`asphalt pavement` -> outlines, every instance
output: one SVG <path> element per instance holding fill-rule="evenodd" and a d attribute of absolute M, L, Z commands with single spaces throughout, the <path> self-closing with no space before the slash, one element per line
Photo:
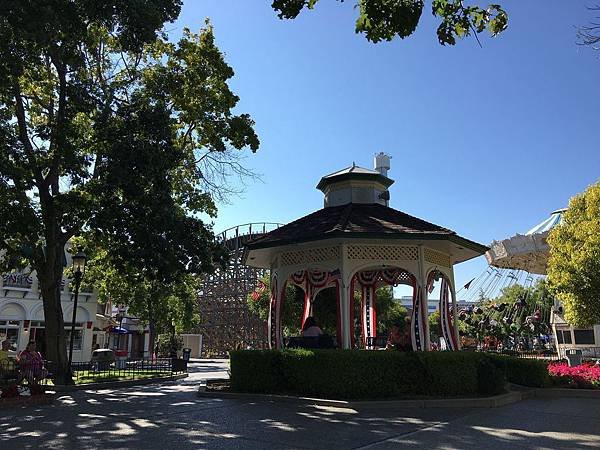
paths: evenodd
<path fill-rule="evenodd" d="M 190 364 L 190 377 L 179 381 L 120 389 L 79 391 L 59 396 L 54 405 L 0 411 L 0 450 L 40 448 L 69 449 L 154 449 L 233 448 L 279 449 L 296 448 L 340 449 L 363 448 L 399 448 L 403 447 L 453 449 L 476 448 L 536 448 L 600 448 L 600 399 L 532 399 L 495 409 L 429 408 L 361 408 L 318 406 L 307 401 L 289 402 L 200 398 L 196 396 L 197 385 L 205 378 L 227 378 L 227 360 L 201 360 Z"/>

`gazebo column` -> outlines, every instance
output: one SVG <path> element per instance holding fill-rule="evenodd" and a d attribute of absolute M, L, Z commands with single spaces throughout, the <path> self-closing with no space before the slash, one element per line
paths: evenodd
<path fill-rule="evenodd" d="M 284 277 L 276 271 L 272 269 L 271 274 L 271 286 L 270 305 L 268 325 L 269 329 L 269 347 L 272 349 L 279 349 L 283 348 L 282 317 L 283 302 L 285 298 L 286 278 L 289 275 L 284 273 L 285 277 Z"/>
<path fill-rule="evenodd" d="M 423 245 L 418 245 L 419 261 L 419 265 L 418 276 L 413 291 L 413 310 L 411 324 L 411 331 L 413 346 L 413 350 L 418 351 L 430 351 L 430 338 L 428 314 L 428 300 L 427 277 L 426 269 L 423 264 L 425 260 Z"/>
<path fill-rule="evenodd" d="M 353 305 L 352 298 L 351 283 L 343 277 L 337 284 L 338 294 L 338 332 L 341 342 L 341 348 L 346 349 L 351 349 L 352 347 L 351 339 L 353 329 L 351 309 Z"/>
<path fill-rule="evenodd" d="M 371 349 L 375 346 L 373 342 L 376 336 L 376 295 L 375 284 L 369 285 L 362 285 L 361 294 L 362 294 L 361 309 L 361 317 L 363 340 L 363 345 L 365 349 Z"/>
<path fill-rule="evenodd" d="M 411 315 L 411 335 L 412 347 L 414 351 L 424 351 L 429 348 L 428 345 L 428 340 L 426 337 L 428 330 L 425 325 L 427 318 L 426 311 L 423 307 L 425 297 L 423 294 L 424 289 L 419 284 L 416 278 L 413 282 L 413 305 Z"/>
<path fill-rule="evenodd" d="M 459 329 L 458 316 L 458 311 L 457 300 L 454 276 L 453 270 L 451 267 L 450 274 L 450 288 L 452 303 L 452 324 L 454 332 L 455 340 L 455 350 L 460 350 L 461 348 Z"/>
<path fill-rule="evenodd" d="M 305 321 L 306 321 L 307 317 L 312 316 L 313 312 L 313 305 L 314 297 L 313 299 L 310 292 L 308 280 L 306 280 L 303 287 L 304 293 L 304 301 L 303 312 L 301 320 L 301 329 L 303 329 Z"/>

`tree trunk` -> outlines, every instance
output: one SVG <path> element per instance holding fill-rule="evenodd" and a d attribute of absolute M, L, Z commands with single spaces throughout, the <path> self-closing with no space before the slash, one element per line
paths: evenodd
<path fill-rule="evenodd" d="M 62 259 L 64 250 L 60 243 L 48 243 L 46 250 L 46 259 L 44 265 L 38 268 L 38 278 L 41 284 L 41 293 L 43 301 L 45 324 L 46 352 L 44 358 L 50 361 L 50 370 L 54 377 L 55 384 L 66 385 L 73 384 L 67 353 L 67 345 L 61 301 L 61 284 L 63 273 L 63 263 Z"/>

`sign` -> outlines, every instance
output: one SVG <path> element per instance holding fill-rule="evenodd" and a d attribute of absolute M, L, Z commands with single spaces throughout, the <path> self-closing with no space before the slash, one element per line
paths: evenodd
<path fill-rule="evenodd" d="M 32 277 L 29 274 L 21 272 L 12 272 L 14 273 L 3 274 L 3 287 L 8 288 L 15 288 L 30 289 L 32 285 L 33 281 Z"/>

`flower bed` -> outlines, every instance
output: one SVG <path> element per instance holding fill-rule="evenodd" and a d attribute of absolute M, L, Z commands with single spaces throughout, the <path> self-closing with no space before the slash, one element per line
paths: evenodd
<path fill-rule="evenodd" d="M 588 389 L 600 389 L 600 367 L 589 363 L 585 363 L 579 366 L 569 367 L 567 363 L 562 362 L 560 363 L 553 363 L 548 365 L 548 370 L 552 381 L 555 386 Z"/>

